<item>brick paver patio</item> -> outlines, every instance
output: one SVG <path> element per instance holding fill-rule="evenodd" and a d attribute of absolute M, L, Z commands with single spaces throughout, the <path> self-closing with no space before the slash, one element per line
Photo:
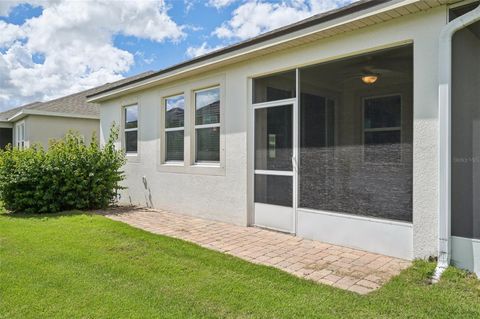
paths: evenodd
<path fill-rule="evenodd" d="M 409 261 L 316 241 L 304 239 L 290 235 L 258 228 L 237 226 L 225 223 L 201 219 L 189 216 L 154 210 L 135 208 L 121 208 L 106 212 L 106 217 L 155 233 L 178 238 L 195 243 L 207 248 L 230 254 L 251 262 L 275 267 L 295 275 L 318 282 L 362 294 L 368 293 L 376 289 L 410 265 Z"/>

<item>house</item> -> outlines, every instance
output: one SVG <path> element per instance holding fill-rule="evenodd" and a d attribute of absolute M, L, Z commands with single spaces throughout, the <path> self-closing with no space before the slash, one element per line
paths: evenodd
<path fill-rule="evenodd" d="M 450 261 L 458 266 L 480 272 L 480 136 L 477 129 L 480 118 L 480 30 L 478 1 L 417 0 L 393 0 L 389 1 L 359 1 L 340 9 L 324 13 L 126 83 L 91 95 L 88 101 L 100 104 L 100 137 L 105 140 L 112 122 L 122 123 L 122 137 L 118 146 L 125 150 L 128 160 L 126 167 L 128 189 L 122 193 L 122 202 L 146 205 L 240 225 L 263 227 L 318 240 L 408 259 L 439 257 L 438 275 Z"/>
<path fill-rule="evenodd" d="M 99 126 L 99 112 L 97 104 L 87 102 L 86 97 L 90 94 L 120 85 L 126 82 L 143 77 L 153 72 L 146 72 L 135 76 L 70 95 L 49 101 L 45 102 L 35 102 L 0 113 L 0 149 L 9 144 L 22 148 L 37 144 L 47 148 L 50 140 L 62 138 L 69 130 L 77 131 L 88 139 L 95 133 L 98 138 Z"/>

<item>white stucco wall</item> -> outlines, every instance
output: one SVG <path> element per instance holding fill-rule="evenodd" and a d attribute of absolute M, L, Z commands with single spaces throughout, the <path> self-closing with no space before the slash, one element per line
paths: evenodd
<path fill-rule="evenodd" d="M 27 146 L 35 144 L 39 144 L 46 148 L 48 148 L 49 140 L 62 138 L 70 130 L 77 131 L 89 141 L 94 133 L 99 137 L 99 120 L 93 119 L 70 118 L 54 116 L 30 115 L 18 122 L 25 121 L 25 140 Z"/>
<path fill-rule="evenodd" d="M 406 43 L 414 42 L 414 161 L 413 182 L 413 257 L 426 257 L 437 253 L 437 191 L 438 187 L 437 168 L 437 98 L 438 40 L 439 30 L 446 22 L 446 7 L 441 7 L 425 12 L 419 13 L 298 47 L 257 58 L 185 80 L 194 86 L 197 80 L 203 82 L 211 76 L 224 78 L 225 95 L 224 100 L 225 162 L 220 174 L 212 175 L 201 173 L 180 173 L 160 171 L 158 166 L 160 149 L 159 137 L 161 97 L 172 91 L 170 87 L 181 84 L 182 81 L 152 88 L 102 103 L 101 110 L 101 139 L 106 139 L 111 122 L 121 123 L 121 106 L 137 102 L 140 108 L 139 121 L 139 157 L 130 158 L 126 168 L 128 190 L 123 193 L 122 201 L 188 214 L 244 225 L 250 222 L 253 199 L 252 174 L 252 129 L 250 103 L 250 82 L 248 78 L 339 58 Z M 145 175 L 146 184 L 141 180 Z"/>

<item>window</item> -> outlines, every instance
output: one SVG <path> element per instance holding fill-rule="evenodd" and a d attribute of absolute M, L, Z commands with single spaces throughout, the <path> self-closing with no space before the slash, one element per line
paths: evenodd
<path fill-rule="evenodd" d="M 138 105 L 131 105 L 133 106 L 128 106 L 124 108 L 124 144 L 125 150 L 127 154 L 136 154 L 138 150 Z"/>
<path fill-rule="evenodd" d="M 25 146 L 25 122 L 22 122 L 18 124 L 17 123 L 15 131 L 16 129 L 15 136 L 16 142 L 15 144 L 17 148 L 19 148 L 23 149 Z"/>
<path fill-rule="evenodd" d="M 169 87 L 161 92 L 162 96 L 159 102 L 159 123 L 158 138 L 160 142 L 156 166 L 158 171 L 174 173 L 181 173 L 207 175 L 225 175 L 225 169 L 224 160 L 225 140 L 222 136 L 223 128 L 221 121 L 223 120 L 221 94 L 225 81 L 223 77 L 218 76 L 193 82 L 189 82 L 173 87 Z"/>
<path fill-rule="evenodd" d="M 184 161 L 184 128 L 185 106 L 184 94 L 165 98 L 165 107 L 164 111 L 165 117 L 165 162 L 180 161 Z"/>
<path fill-rule="evenodd" d="M 195 91 L 195 162 L 220 162 L 220 88 L 218 87 Z"/>
<path fill-rule="evenodd" d="M 364 161 L 371 163 L 397 163 L 401 161 L 401 95 L 391 95 L 393 96 L 374 97 L 364 99 Z"/>

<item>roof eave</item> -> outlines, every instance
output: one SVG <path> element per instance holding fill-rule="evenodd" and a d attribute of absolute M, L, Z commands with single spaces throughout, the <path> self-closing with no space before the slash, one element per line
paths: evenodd
<path fill-rule="evenodd" d="M 90 115 L 76 114 L 56 112 L 52 112 L 37 110 L 25 109 L 15 114 L 6 121 L 11 122 L 16 122 L 24 118 L 29 115 L 49 116 L 54 117 L 64 117 L 68 118 L 87 119 L 99 120 L 99 116 L 95 115 Z"/>
<path fill-rule="evenodd" d="M 334 14 L 322 16 L 312 22 L 314 24 L 305 26 L 301 23 L 292 25 L 298 29 L 292 31 L 289 27 L 281 28 L 282 34 L 278 35 L 275 30 L 267 34 L 271 37 L 265 40 L 263 35 L 258 37 L 257 43 L 251 43 L 251 41 L 240 42 L 241 48 L 236 45 L 207 54 L 199 58 L 187 61 L 155 73 L 150 76 L 136 81 L 128 82 L 122 86 L 96 93 L 87 97 L 88 102 L 96 103 L 105 101 L 135 91 L 180 78 L 187 73 L 201 70 L 213 65 L 227 64 L 237 62 L 242 57 L 259 52 L 316 34 L 329 31 L 331 29 L 353 23 L 358 20 L 366 18 L 418 2 L 418 0 L 389 0 L 385 1 L 362 1 L 357 4 L 333 12 Z M 444 0 L 441 2 L 448 2 L 448 0 Z"/>

